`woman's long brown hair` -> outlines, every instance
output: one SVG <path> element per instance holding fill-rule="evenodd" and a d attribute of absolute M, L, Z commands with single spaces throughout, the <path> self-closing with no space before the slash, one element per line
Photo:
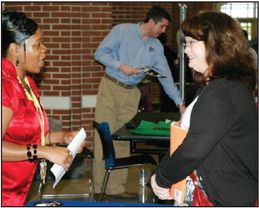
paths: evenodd
<path fill-rule="evenodd" d="M 256 83 L 256 78 L 255 74 L 256 69 L 255 62 L 252 55 L 249 51 L 248 41 L 244 35 L 243 31 L 238 22 L 226 14 L 219 12 L 201 12 L 187 19 L 180 25 L 185 36 L 189 36 L 200 41 L 204 41 L 206 50 L 206 60 L 209 66 L 208 77 L 205 78 L 195 72 L 194 79 L 203 85 L 207 82 L 204 80 L 211 80 L 217 78 L 223 78 L 231 80 L 240 80 L 252 90 L 254 90 Z"/>

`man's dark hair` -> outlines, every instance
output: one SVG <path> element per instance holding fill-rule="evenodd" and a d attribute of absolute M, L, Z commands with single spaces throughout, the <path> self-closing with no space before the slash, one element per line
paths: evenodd
<path fill-rule="evenodd" d="M 164 9 L 160 7 L 154 7 L 150 9 L 147 14 L 145 18 L 144 23 L 146 23 L 151 19 L 153 19 L 155 23 L 156 24 L 161 21 L 162 21 L 163 18 L 168 20 L 170 23 L 171 19 L 171 18 L 168 12 Z"/>

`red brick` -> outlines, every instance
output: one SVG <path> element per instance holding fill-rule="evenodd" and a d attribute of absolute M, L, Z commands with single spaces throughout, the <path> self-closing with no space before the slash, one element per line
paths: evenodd
<path fill-rule="evenodd" d="M 41 7 L 39 6 L 24 6 L 24 10 L 27 11 L 41 11 Z"/>
<path fill-rule="evenodd" d="M 47 24 L 58 23 L 61 21 L 59 19 L 49 18 L 44 18 L 43 21 L 43 23 Z M 53 30 L 52 32 L 54 32 Z"/>
<path fill-rule="evenodd" d="M 50 13 L 44 12 L 34 12 L 33 14 L 33 18 L 37 17 L 42 18 L 50 17 Z"/>

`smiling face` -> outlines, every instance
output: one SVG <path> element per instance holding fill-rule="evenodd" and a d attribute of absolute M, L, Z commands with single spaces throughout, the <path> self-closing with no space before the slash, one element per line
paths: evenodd
<path fill-rule="evenodd" d="M 150 36 L 154 38 L 158 38 L 159 35 L 163 33 L 165 33 L 166 29 L 167 25 L 168 27 L 169 21 L 167 19 L 163 18 L 162 21 L 160 21 L 156 23 L 154 23 L 156 22 L 152 19 L 149 20 L 151 24 L 150 35 Z"/>
<path fill-rule="evenodd" d="M 25 46 L 26 48 L 24 52 L 24 45 L 21 45 L 20 56 L 20 60 L 21 65 L 20 67 L 28 72 L 33 73 L 35 74 L 40 72 L 42 67 L 45 65 L 44 60 L 46 56 L 47 49 L 45 45 L 43 45 L 43 36 L 42 32 L 40 28 L 38 28 L 35 34 L 25 41 Z"/>
<path fill-rule="evenodd" d="M 192 38 L 193 37 L 186 36 L 185 39 L 185 47 L 186 45 L 185 52 L 189 59 L 189 67 L 198 72 L 206 76 L 208 65 L 206 59 L 206 50 L 205 45 L 203 41 L 199 41 Z"/>

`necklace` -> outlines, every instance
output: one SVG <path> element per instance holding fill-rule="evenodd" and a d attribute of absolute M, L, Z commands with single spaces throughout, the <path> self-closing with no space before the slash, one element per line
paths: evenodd
<path fill-rule="evenodd" d="M 38 114 L 39 114 L 39 118 L 41 129 L 41 145 L 44 146 L 45 144 L 44 124 L 44 116 L 41 107 L 40 103 L 33 91 L 31 90 L 29 82 L 26 76 L 24 79 L 24 82 L 21 81 L 19 77 L 18 76 L 19 83 L 23 85 L 24 87 L 25 93 L 28 99 L 32 101 Z"/>
<path fill-rule="evenodd" d="M 27 92 L 31 95 L 31 91 L 30 87 L 26 82 L 25 85 L 24 85 Z"/>

